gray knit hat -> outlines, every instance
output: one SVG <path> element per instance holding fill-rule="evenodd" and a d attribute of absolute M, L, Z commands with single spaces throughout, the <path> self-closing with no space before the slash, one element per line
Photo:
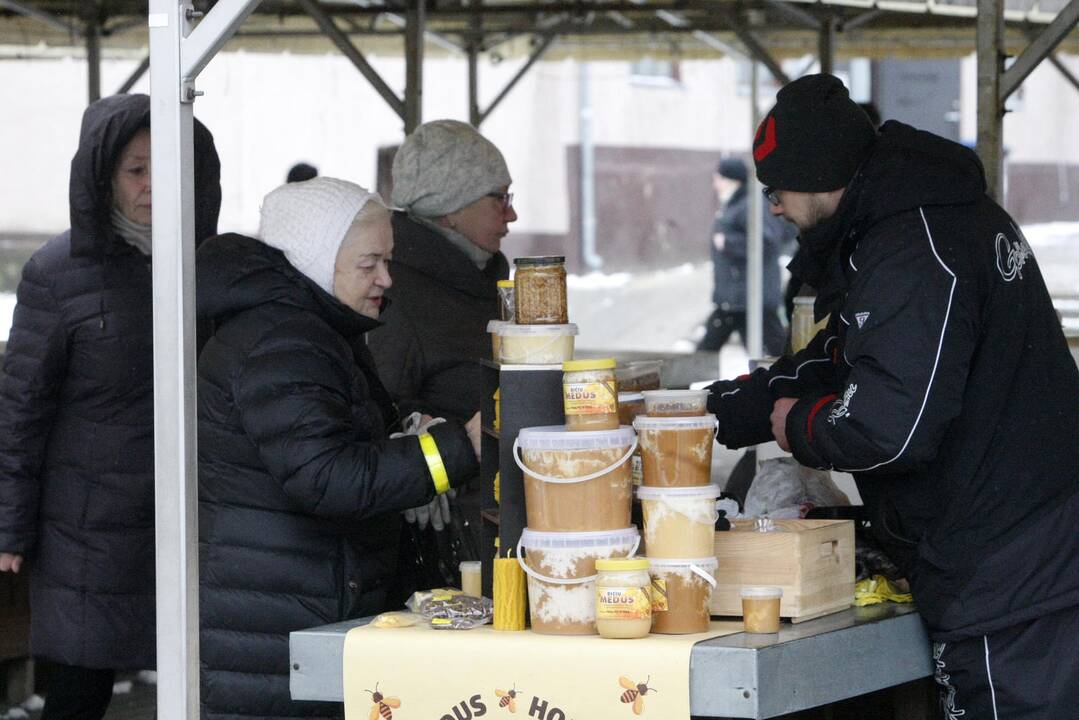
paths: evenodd
<path fill-rule="evenodd" d="M 333 295 L 333 279 L 337 254 L 348 230 L 362 208 L 371 200 L 383 205 L 380 197 L 351 182 L 328 177 L 318 177 L 307 181 L 285 184 L 272 191 L 264 198 L 261 210 L 259 237 L 266 244 L 282 251 L 290 264 L 328 293 Z"/>
<path fill-rule="evenodd" d="M 438 120 L 423 124 L 407 137 L 397 152 L 392 167 L 393 185 L 392 200 L 394 204 L 422 217 L 440 217 L 456 211 L 484 196 L 510 184 L 511 178 L 504 158 L 498 148 L 467 123 L 451 120 Z"/>

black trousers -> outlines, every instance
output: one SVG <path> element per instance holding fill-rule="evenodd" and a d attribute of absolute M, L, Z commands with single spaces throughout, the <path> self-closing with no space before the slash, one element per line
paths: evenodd
<path fill-rule="evenodd" d="M 947 720 L 1054 720 L 1079 717 L 1079 612 L 1078 606 L 987 635 L 954 642 L 934 643 L 935 678 L 942 691 L 943 716 Z"/>
<path fill-rule="evenodd" d="M 49 665 L 47 692 L 41 720 L 102 720 L 111 701 L 116 670 L 87 668 L 53 663 Z"/>
<path fill-rule="evenodd" d="M 738 332 L 744 343 L 746 342 L 746 313 L 741 311 L 729 311 L 716 307 L 706 322 L 706 333 L 698 345 L 697 351 L 717 352 L 724 346 L 734 332 Z M 763 309 L 762 333 L 764 349 L 769 356 L 778 357 L 782 355 L 786 342 L 786 334 L 775 307 Z"/>

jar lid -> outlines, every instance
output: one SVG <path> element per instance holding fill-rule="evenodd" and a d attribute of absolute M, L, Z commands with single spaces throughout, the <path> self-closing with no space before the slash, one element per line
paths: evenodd
<path fill-rule="evenodd" d="M 515 258 L 514 265 L 522 265 L 526 266 L 541 265 L 564 264 L 565 260 L 565 256 L 528 256 Z"/>
<path fill-rule="evenodd" d="M 679 487 L 664 487 L 642 486 L 637 488 L 637 496 L 643 500 L 661 500 L 667 498 L 717 498 L 721 493 L 719 486 L 715 484 L 701 486 Z"/>
<path fill-rule="evenodd" d="M 612 369 L 616 368 L 616 361 L 613 359 L 586 359 L 582 360 L 572 360 L 563 362 L 563 372 L 572 372 L 593 370 Z"/>
<path fill-rule="evenodd" d="M 512 288 L 515 286 L 515 282 L 512 280 L 498 280 L 496 285 L 500 288 Z"/>
<path fill-rule="evenodd" d="M 714 429 L 717 425 L 716 415 L 711 414 L 697 416 L 674 416 L 670 417 L 660 416 L 638 415 L 633 422 L 633 427 L 638 430 L 680 430 L 703 429 Z"/>
<path fill-rule="evenodd" d="M 612 430 L 574 431 L 566 430 L 565 425 L 522 428 L 516 442 L 522 450 L 577 450 L 619 448 L 627 448 L 633 443 L 635 436 L 633 429 L 624 425 Z"/>
<path fill-rule="evenodd" d="M 570 335 L 575 337 L 578 333 L 578 326 L 572 323 L 566 324 L 540 324 L 530 325 L 518 324 L 508 321 L 497 327 L 498 334 L 504 336 L 527 336 L 531 335 L 548 336 L 563 336 Z"/>
<path fill-rule="evenodd" d="M 642 392 L 646 400 L 651 400 L 655 402 L 666 402 L 688 400 L 706 400 L 710 390 L 704 389 L 695 390 L 691 389 L 661 389 L 659 390 L 647 390 Z"/>
<path fill-rule="evenodd" d="M 643 394 L 640 392 L 618 392 L 618 403 L 630 403 L 643 402 L 644 398 Z"/>
<path fill-rule="evenodd" d="M 500 327 L 509 324 L 513 324 L 512 321 L 507 321 L 496 319 L 490 320 L 487 326 L 487 333 L 497 333 Z"/>
<path fill-rule="evenodd" d="M 645 570 L 649 569 L 649 562 L 646 558 L 631 557 L 633 558 L 612 558 L 596 559 L 595 564 L 596 569 L 601 572 L 618 571 L 630 571 Z"/>
<path fill-rule="evenodd" d="M 751 587 L 741 587 L 741 597 L 746 598 L 781 598 L 783 594 L 782 587 L 760 586 L 755 586 Z"/>

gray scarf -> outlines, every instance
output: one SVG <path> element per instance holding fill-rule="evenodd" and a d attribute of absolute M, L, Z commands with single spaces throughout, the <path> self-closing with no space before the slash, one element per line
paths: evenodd
<path fill-rule="evenodd" d="M 150 256 L 152 247 L 151 232 L 152 226 L 137 223 L 129 219 L 118 209 L 114 207 L 110 213 L 114 231 L 129 244 L 133 246 L 146 256 Z"/>
<path fill-rule="evenodd" d="M 450 243 L 462 251 L 477 268 L 482 271 L 487 265 L 494 254 L 478 246 L 462 234 L 453 229 L 441 225 L 429 219 L 409 213 L 409 217 L 418 223 L 431 229 L 447 239 Z"/>

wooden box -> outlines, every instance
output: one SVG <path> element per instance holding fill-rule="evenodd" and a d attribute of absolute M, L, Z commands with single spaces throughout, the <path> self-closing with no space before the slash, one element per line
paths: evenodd
<path fill-rule="evenodd" d="M 752 520 L 735 520 L 732 531 L 716 532 L 715 551 L 718 560 L 717 587 L 713 595 L 710 608 L 713 615 L 742 616 L 740 589 L 744 586 L 777 586 L 783 589 L 780 614 L 796 623 L 846 609 L 853 603 L 855 572 L 854 523 L 849 520 L 775 520 L 780 531 L 761 533 L 754 530 Z"/>

